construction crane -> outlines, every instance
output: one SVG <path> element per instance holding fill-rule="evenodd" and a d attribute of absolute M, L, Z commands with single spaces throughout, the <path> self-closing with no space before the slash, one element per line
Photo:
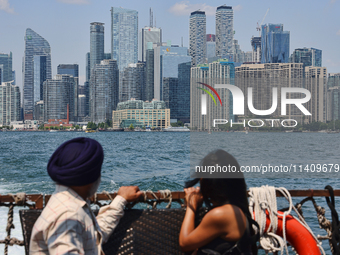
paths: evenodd
<path fill-rule="evenodd" d="M 259 24 L 257 21 L 257 27 L 256 28 L 258 32 L 259 30 L 259 36 L 261 36 L 261 27 L 270 9 L 271 8 L 268 8 L 265 15 L 264 16 L 262 21 L 260 25 Z"/>

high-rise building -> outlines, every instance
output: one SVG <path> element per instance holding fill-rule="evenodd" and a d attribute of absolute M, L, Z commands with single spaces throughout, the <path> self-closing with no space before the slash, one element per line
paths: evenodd
<path fill-rule="evenodd" d="M 213 34 L 207 34 L 206 37 L 206 58 L 208 59 L 216 56 L 216 48 L 215 35 Z"/>
<path fill-rule="evenodd" d="M 164 100 L 162 99 L 163 93 L 163 78 L 168 77 L 174 78 L 178 78 L 178 64 L 191 61 L 191 57 L 188 55 L 188 51 L 186 47 L 170 46 L 158 46 L 154 48 L 154 98 L 160 100 Z"/>
<path fill-rule="evenodd" d="M 228 121 L 233 118 L 230 96 L 229 90 L 225 89 L 215 88 L 215 83 L 216 84 L 235 84 L 235 71 L 234 64 L 224 59 L 219 59 L 221 60 L 206 64 L 191 68 L 190 95 L 190 125 L 193 130 L 209 130 L 213 125 L 213 119 L 227 119 Z M 214 87 L 223 102 L 223 106 L 214 104 L 213 100 L 209 96 L 207 99 L 206 114 L 202 114 L 202 90 L 197 88 L 206 88 L 200 83 L 204 83 Z"/>
<path fill-rule="evenodd" d="M 122 88 L 119 92 L 119 102 L 122 102 L 130 100 L 131 98 L 135 98 L 136 100 L 140 100 L 142 99 L 143 91 L 142 91 L 145 86 L 145 62 L 139 62 L 134 64 L 130 64 L 125 68 L 123 72 L 122 83 Z"/>
<path fill-rule="evenodd" d="M 328 76 L 327 86 L 328 88 L 333 87 L 340 87 L 340 73 L 329 73 Z"/>
<path fill-rule="evenodd" d="M 225 5 L 217 7 L 215 19 L 216 19 L 216 56 L 219 58 L 227 58 L 229 59 L 231 54 L 233 54 L 233 42 L 234 38 L 233 17 L 233 10 L 231 6 L 226 6 Z"/>
<path fill-rule="evenodd" d="M 327 83 L 327 68 L 323 67 L 306 66 L 305 69 L 305 88 L 310 91 L 311 95 L 311 100 L 306 103 L 306 108 L 312 115 L 307 117 L 308 122 L 326 122 L 326 111 L 327 107 L 326 105 Z"/>
<path fill-rule="evenodd" d="M 283 31 L 283 24 L 266 24 L 261 26 L 261 63 L 289 63 L 290 41 L 290 31 Z"/>
<path fill-rule="evenodd" d="M 77 83 L 76 79 L 72 76 L 67 74 L 58 74 L 52 79 L 48 79 L 44 82 L 43 95 L 44 121 L 46 122 L 51 119 L 68 119 L 68 115 L 67 113 L 69 108 L 69 120 L 74 121 L 74 88 Z"/>
<path fill-rule="evenodd" d="M 245 62 L 252 62 L 252 52 L 246 52 L 242 51 L 239 44 L 238 45 L 238 40 L 234 40 L 233 45 L 234 50 L 233 57 L 234 58 L 232 58 L 235 63 L 241 63 L 241 64 Z M 231 60 L 230 58 L 229 61 Z"/>
<path fill-rule="evenodd" d="M 145 82 L 145 86 L 143 89 L 142 96 L 142 100 L 145 101 L 151 101 L 154 97 L 154 49 L 152 49 L 152 43 L 148 44 L 148 48 L 146 52 L 146 65 Z"/>
<path fill-rule="evenodd" d="M 239 67 L 236 67 L 235 76 L 235 85 L 241 89 L 244 95 L 248 95 L 248 88 L 252 86 L 252 99 L 253 107 L 257 110 L 270 110 L 273 104 L 273 87 L 277 87 L 278 100 L 277 102 L 281 102 L 281 88 L 284 87 L 304 88 L 303 69 L 303 64 L 295 63 L 279 63 L 281 64 L 272 63 L 270 64 L 244 64 Z M 295 105 L 287 105 L 287 115 L 286 119 L 294 119 L 301 123 L 304 115 Z M 269 116 L 274 116 L 280 118 L 281 114 L 281 104 L 278 103 L 275 111 Z M 245 117 L 250 117 L 254 115 L 248 108 L 247 100 L 245 100 L 244 111 L 245 109 Z M 295 96 L 296 92 L 288 96 L 291 98 L 300 98 L 301 94 Z"/>
<path fill-rule="evenodd" d="M 298 48 L 300 49 L 295 49 L 290 58 L 290 62 L 293 63 L 303 63 L 304 65 L 304 67 L 309 66 L 314 66 L 321 67 L 322 65 L 322 50 L 317 49 L 313 48 Z"/>
<path fill-rule="evenodd" d="M 104 23 L 96 22 L 92 22 L 90 28 L 90 70 L 93 68 L 95 64 L 99 64 L 102 59 L 103 61 L 104 57 Z"/>
<path fill-rule="evenodd" d="M 117 60 L 118 68 L 121 71 L 131 63 L 137 63 L 138 59 L 138 12 L 134 10 L 112 7 L 111 10 L 111 47 L 112 59 Z"/>
<path fill-rule="evenodd" d="M 0 53 L 0 84 L 3 82 L 9 82 L 13 80 L 12 73 L 12 52 L 9 53 L 11 54 L 8 54 Z"/>
<path fill-rule="evenodd" d="M 178 107 L 176 119 L 180 120 L 184 123 L 189 123 L 190 121 L 190 80 L 191 62 L 186 62 L 178 65 L 178 74 L 177 103 L 177 107 Z"/>
<path fill-rule="evenodd" d="M 33 120 L 34 96 L 34 56 L 46 56 L 46 79 L 51 79 L 52 74 L 51 71 L 51 51 L 49 43 L 42 37 L 30 28 L 27 27 L 25 37 L 25 53 L 23 63 L 23 94 L 24 120 Z"/>
<path fill-rule="evenodd" d="M 21 110 L 20 101 L 20 91 L 19 87 L 14 85 L 13 86 L 11 82 L 5 82 L 0 85 L 0 125 L 10 125 L 11 120 L 12 121 L 19 121 L 20 119 L 20 108 Z"/>
<path fill-rule="evenodd" d="M 178 111 L 178 107 L 177 105 L 178 101 L 177 97 L 178 89 L 178 78 L 167 77 L 163 77 L 163 100 L 166 104 L 166 108 L 170 108 L 170 119 L 177 119 Z"/>
<path fill-rule="evenodd" d="M 148 48 L 147 44 L 149 43 L 153 43 L 158 44 L 162 42 L 162 32 L 161 28 L 151 27 L 145 27 L 141 29 L 139 33 L 139 55 L 138 59 L 143 62 L 147 61 L 146 60 L 146 51 Z"/>
<path fill-rule="evenodd" d="M 327 101 L 326 99 L 327 105 L 326 113 L 327 115 L 327 121 L 338 120 L 340 119 L 340 87 L 336 86 L 338 87 L 332 87 L 328 88 L 327 93 Z"/>
<path fill-rule="evenodd" d="M 261 62 L 261 37 L 254 37 L 254 35 L 251 39 L 252 53 L 252 62 L 259 63 Z"/>
<path fill-rule="evenodd" d="M 73 92 L 74 98 L 74 119 L 77 120 L 78 116 L 78 97 L 79 93 L 78 89 L 79 85 L 79 68 L 78 64 L 59 64 L 57 68 L 57 74 L 66 74 L 70 75 L 74 77 L 76 82 L 74 88 L 74 94 Z"/>
<path fill-rule="evenodd" d="M 91 72 L 90 87 L 90 113 L 91 121 L 98 123 L 105 122 L 112 119 L 112 111 L 116 108 L 118 101 L 118 73 L 117 60 L 102 60 L 100 64 L 95 65 Z"/>
<path fill-rule="evenodd" d="M 44 56 L 35 55 L 34 57 L 33 55 L 33 73 L 34 77 L 33 82 L 33 99 L 34 105 L 38 102 L 42 100 L 43 100 L 43 84 L 46 79 L 47 79 L 47 58 L 48 57 Z M 33 115 L 33 119 L 37 120 L 35 110 L 35 106 L 34 108 Z"/>
<path fill-rule="evenodd" d="M 190 16 L 189 33 L 189 54 L 192 58 L 192 66 L 196 66 L 196 65 L 205 63 L 206 59 L 206 16 L 204 11 L 198 11 L 192 12 Z M 162 77 L 166 77 L 168 76 L 164 76 Z"/>
<path fill-rule="evenodd" d="M 71 75 L 75 78 L 79 78 L 79 68 L 78 64 L 59 64 L 57 68 L 57 74 L 67 74 Z"/>

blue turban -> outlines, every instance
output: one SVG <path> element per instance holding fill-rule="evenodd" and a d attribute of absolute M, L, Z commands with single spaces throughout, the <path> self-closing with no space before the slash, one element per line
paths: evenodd
<path fill-rule="evenodd" d="M 54 152 L 49 161 L 47 167 L 48 173 L 53 180 L 58 183 L 67 186 L 83 186 L 95 182 L 100 176 L 104 155 L 102 147 L 97 141 L 89 138 L 80 137 L 68 141 L 64 143 Z"/>

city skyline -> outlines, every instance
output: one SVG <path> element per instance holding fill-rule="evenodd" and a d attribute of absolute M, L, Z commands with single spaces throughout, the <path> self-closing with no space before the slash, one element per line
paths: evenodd
<path fill-rule="evenodd" d="M 23 84 L 21 63 L 24 52 L 24 36 L 26 28 L 31 28 L 48 41 L 51 45 L 52 71 L 53 77 L 57 72 L 57 65 L 62 64 L 79 64 L 79 84 L 83 84 L 85 80 L 86 53 L 90 51 L 90 35 L 88 31 L 91 22 L 101 22 L 106 24 L 105 35 L 105 52 L 110 52 L 110 22 L 110 7 L 119 7 L 136 10 L 138 14 L 138 30 L 149 24 L 149 8 L 153 8 L 155 27 L 162 27 L 163 41 L 171 40 L 173 44 L 181 45 L 181 37 L 183 37 L 183 46 L 188 47 L 189 39 L 189 22 L 190 12 L 200 9 L 205 11 L 207 16 L 207 34 L 215 34 L 215 17 L 216 7 L 226 4 L 233 7 L 234 13 L 234 21 L 235 39 L 237 39 L 243 51 L 251 51 L 250 36 L 258 36 L 256 29 L 257 22 L 261 22 L 267 9 L 271 8 L 263 23 L 282 23 L 285 30 L 291 32 L 290 45 L 290 54 L 297 48 L 310 47 L 323 50 L 323 65 L 331 73 L 340 72 L 340 52 L 337 47 L 340 40 L 340 26 L 336 21 L 336 14 L 340 6 L 340 2 L 332 0 L 327 2 L 313 1 L 308 5 L 298 2 L 287 1 L 283 3 L 273 3 L 269 1 L 262 1 L 261 4 L 249 3 L 245 1 L 231 1 L 227 3 L 223 1 L 213 1 L 208 4 L 199 1 L 171 2 L 158 2 L 153 0 L 140 2 L 134 1 L 127 2 L 117 1 L 113 4 L 102 1 L 70 0 L 48 1 L 36 1 L 32 3 L 21 1 L 14 2 L 5 0 L 1 0 L 0 11 L 0 19 L 5 25 L 0 32 L 0 36 L 8 39 L 1 42 L 0 52 L 6 54 L 13 53 L 13 69 L 16 73 L 16 83 L 22 90 Z M 319 12 L 319 18 L 315 19 L 315 11 Z M 61 13 L 63 13 L 63 19 L 59 19 Z"/>

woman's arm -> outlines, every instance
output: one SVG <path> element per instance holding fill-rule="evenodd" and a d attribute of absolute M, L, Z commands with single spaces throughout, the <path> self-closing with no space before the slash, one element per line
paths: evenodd
<path fill-rule="evenodd" d="M 206 214 L 197 228 L 195 230 L 195 214 L 197 209 L 201 204 L 203 199 L 198 187 L 197 188 L 184 189 L 186 194 L 187 208 L 185 216 L 182 225 L 179 238 L 179 243 L 181 248 L 184 252 L 191 251 L 203 246 L 211 241 L 217 237 L 225 234 L 225 219 L 223 219 L 226 215 L 218 208 L 214 209 Z"/>

